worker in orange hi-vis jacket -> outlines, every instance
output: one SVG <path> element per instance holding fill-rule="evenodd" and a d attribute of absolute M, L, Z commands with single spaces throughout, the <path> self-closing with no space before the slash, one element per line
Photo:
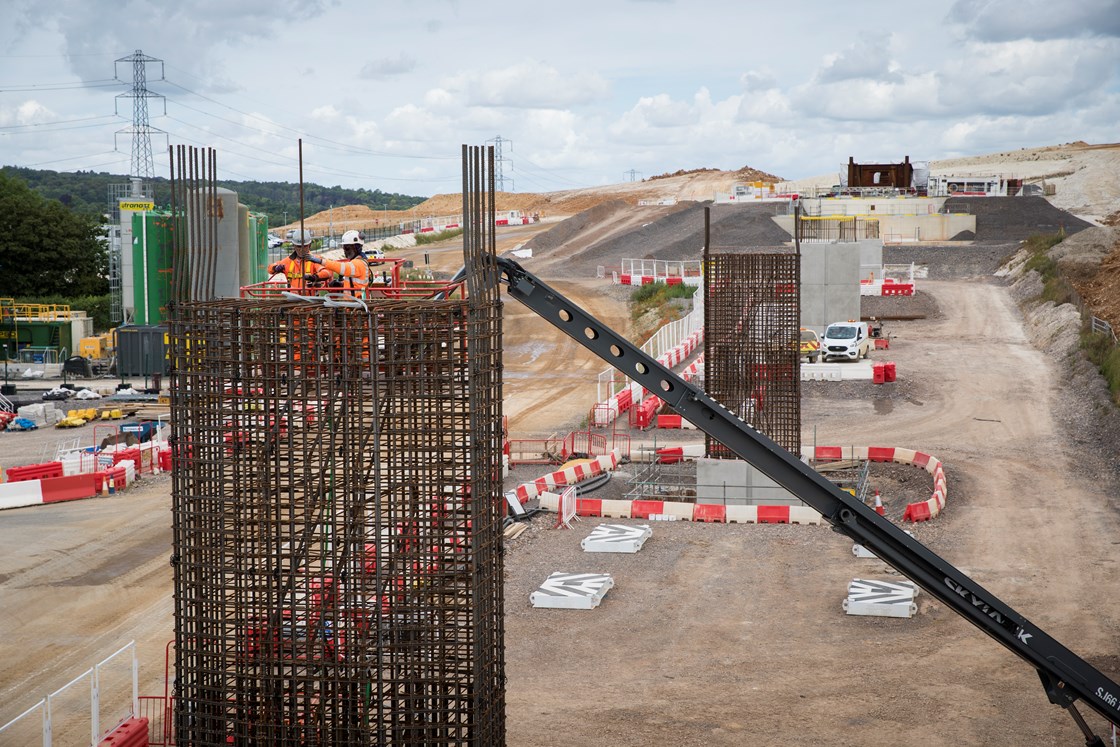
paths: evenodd
<path fill-rule="evenodd" d="M 363 290 L 368 285 L 370 272 L 368 261 L 363 252 L 363 241 L 358 231 L 350 230 L 343 234 L 341 241 L 345 256 L 345 260 L 333 260 L 312 255 L 308 256 L 309 261 L 339 275 L 341 286 L 352 290 Z"/>
<path fill-rule="evenodd" d="M 289 288 L 296 290 L 324 285 L 333 276 L 332 272 L 311 262 L 306 256 L 312 242 L 311 232 L 306 230 L 298 233 L 294 239 L 291 255 L 271 265 L 267 268 L 270 275 L 281 273 L 286 276 Z M 300 258 L 301 253 L 305 258 Z"/>

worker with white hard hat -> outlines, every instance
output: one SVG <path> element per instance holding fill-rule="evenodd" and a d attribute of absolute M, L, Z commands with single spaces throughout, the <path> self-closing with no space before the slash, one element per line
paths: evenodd
<path fill-rule="evenodd" d="M 310 262 L 326 270 L 339 275 L 342 286 L 351 289 L 364 289 L 369 283 L 370 270 L 368 261 L 363 252 L 364 243 L 359 232 L 355 230 L 348 230 L 343 235 L 341 241 L 345 257 L 343 260 L 334 260 L 312 255 L 307 256 Z"/>
<path fill-rule="evenodd" d="M 306 258 L 312 242 L 312 236 L 309 230 L 297 231 L 292 241 L 292 250 L 289 256 L 271 265 L 267 268 L 270 275 L 282 273 L 286 278 L 290 289 L 299 290 L 320 286 L 330 280 L 332 273 L 325 268 L 316 265 Z"/>

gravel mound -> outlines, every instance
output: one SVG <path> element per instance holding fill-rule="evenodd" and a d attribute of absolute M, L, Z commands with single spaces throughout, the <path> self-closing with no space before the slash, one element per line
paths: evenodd
<path fill-rule="evenodd" d="M 990 276 L 1012 255 L 1019 249 L 1019 241 L 993 241 L 959 245 L 922 245 L 912 244 L 886 245 L 883 249 L 883 263 L 890 265 L 913 264 L 927 268 L 927 278 L 932 279 L 958 279 Z"/>
<path fill-rule="evenodd" d="M 1043 197 L 1014 197 L 952 198 L 946 199 L 945 212 L 970 212 L 976 216 L 976 240 L 1021 240 L 1036 234 L 1053 234 L 1062 230 L 1070 234 L 1089 228 L 1092 224 L 1054 206 Z"/>
<path fill-rule="evenodd" d="M 790 241 L 790 236 L 772 220 L 775 213 L 774 205 L 714 205 L 710 202 L 680 202 L 672 206 L 658 206 L 657 210 L 635 216 L 635 208 L 618 199 L 597 206 L 572 217 L 526 243 L 526 248 L 534 249 L 534 257 L 547 258 L 551 253 L 562 254 L 569 269 L 574 272 L 582 272 L 600 265 L 616 270 L 624 259 L 698 260 L 701 256 L 704 240 L 704 208 L 711 207 L 711 241 L 716 251 L 766 246 L 780 246 Z"/>

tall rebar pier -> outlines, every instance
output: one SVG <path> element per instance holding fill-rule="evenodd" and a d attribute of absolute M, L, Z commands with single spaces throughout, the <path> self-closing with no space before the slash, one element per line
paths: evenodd
<path fill-rule="evenodd" d="M 244 299 L 177 301 L 171 321 L 176 679 L 174 724 L 178 745 L 498 745 L 504 743 L 501 444 L 501 307 L 496 293 L 478 285 L 478 296 L 469 299 L 363 302 L 343 297 L 308 301 Z M 182 281 L 180 300 L 193 295 Z"/>
<path fill-rule="evenodd" d="M 739 253 L 705 254 L 705 385 L 708 393 L 759 431 L 793 453 L 800 453 L 800 378 L 799 367 L 800 276 L 799 255 L 789 253 Z M 707 435 L 707 454 L 713 457 L 736 458 L 722 445 Z"/>

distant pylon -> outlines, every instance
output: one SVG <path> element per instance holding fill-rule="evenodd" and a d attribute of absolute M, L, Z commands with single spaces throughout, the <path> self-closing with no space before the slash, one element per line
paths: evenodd
<path fill-rule="evenodd" d="M 641 173 L 633 169 L 623 173 L 628 177 L 628 182 L 634 182 L 639 180 Z"/>
<path fill-rule="evenodd" d="M 502 151 L 502 146 L 503 142 L 509 144 L 510 150 L 512 150 L 512 141 L 503 138 L 499 135 L 493 139 L 485 141 L 488 143 L 494 143 L 495 151 L 495 172 L 494 176 L 496 185 L 496 190 L 503 192 L 507 191 L 511 192 L 515 191 L 514 182 L 512 177 L 509 178 L 509 189 L 506 191 L 505 184 L 506 179 L 503 173 L 503 165 L 508 159 L 503 158 Z"/>
<path fill-rule="evenodd" d="M 130 176 L 150 179 L 155 176 L 151 141 L 151 136 L 153 132 L 167 136 L 166 133 L 149 125 L 148 98 L 165 98 L 161 95 L 150 92 L 147 88 L 146 64 L 157 63 L 161 66 L 158 80 L 164 80 L 163 61 L 143 54 L 140 49 L 133 54 L 116 60 L 114 66 L 114 77 L 118 80 L 122 80 L 116 72 L 116 64 L 124 62 L 132 62 L 132 88 L 130 92 L 119 94 L 116 99 L 133 98 L 133 106 L 132 127 L 116 131 L 116 135 L 129 134 L 133 137 L 131 155 Z M 166 114 L 166 103 L 164 99 L 164 114 Z"/>

